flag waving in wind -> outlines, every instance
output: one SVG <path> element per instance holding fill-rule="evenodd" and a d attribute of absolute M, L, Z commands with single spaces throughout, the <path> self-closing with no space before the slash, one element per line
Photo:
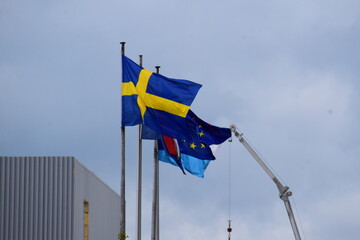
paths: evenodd
<path fill-rule="evenodd" d="M 184 173 L 184 169 L 196 176 L 202 177 L 204 176 L 204 172 L 211 160 L 215 159 L 212 149 L 209 147 L 212 145 L 217 145 L 222 143 L 231 137 L 231 132 L 229 128 L 224 128 L 211 125 L 198 118 L 190 109 L 189 111 L 186 120 L 193 129 L 191 132 L 196 132 L 191 139 L 169 139 L 168 137 L 164 137 L 160 140 L 158 140 L 159 152 L 158 156 L 159 160 L 172 164 L 179 167 Z"/>
<path fill-rule="evenodd" d="M 133 126 L 139 124 L 143 124 L 158 133 L 170 137 L 182 139 L 189 139 L 189 136 L 195 134 L 187 132 L 189 128 L 188 123 L 186 119 L 190 106 L 201 86 L 201 85 L 187 80 L 171 79 L 145 69 L 140 66 L 122 54 L 122 126 Z"/>

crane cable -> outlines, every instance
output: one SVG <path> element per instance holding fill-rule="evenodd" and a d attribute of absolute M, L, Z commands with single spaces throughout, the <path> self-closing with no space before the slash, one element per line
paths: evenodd
<path fill-rule="evenodd" d="M 228 234 L 228 240 L 232 239 L 231 238 L 231 234 L 232 230 L 231 225 L 231 150 L 232 136 L 228 141 L 230 142 L 229 147 L 229 161 L 228 178 L 228 226 L 227 230 Z"/>

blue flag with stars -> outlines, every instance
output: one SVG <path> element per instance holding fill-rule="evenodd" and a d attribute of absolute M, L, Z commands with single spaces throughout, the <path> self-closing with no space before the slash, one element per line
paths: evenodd
<path fill-rule="evenodd" d="M 189 109 L 186 119 L 189 125 L 194 133 L 190 139 L 177 139 L 169 144 L 169 141 L 164 141 L 165 138 L 158 140 L 159 152 L 159 160 L 170 163 L 187 171 L 196 176 L 203 177 L 204 172 L 210 161 L 216 159 L 209 145 L 217 145 L 222 143 L 231 137 L 231 132 L 229 128 L 218 127 L 207 123 L 199 118 Z M 179 152 L 173 153 L 175 148 Z"/>

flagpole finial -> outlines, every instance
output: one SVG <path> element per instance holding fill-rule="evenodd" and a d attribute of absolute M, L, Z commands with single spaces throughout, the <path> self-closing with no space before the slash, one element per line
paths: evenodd
<path fill-rule="evenodd" d="M 139 64 L 142 68 L 143 62 L 143 55 L 139 55 Z"/>
<path fill-rule="evenodd" d="M 125 46 L 126 42 L 120 42 L 121 46 L 121 54 L 125 54 Z"/>
<path fill-rule="evenodd" d="M 159 73 L 160 66 L 155 66 L 157 74 L 158 73 Z"/>

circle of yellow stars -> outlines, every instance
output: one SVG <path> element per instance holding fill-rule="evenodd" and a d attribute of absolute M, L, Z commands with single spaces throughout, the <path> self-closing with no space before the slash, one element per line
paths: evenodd
<path fill-rule="evenodd" d="M 193 142 L 190 144 L 190 148 L 194 150 L 196 150 L 194 149 L 198 146 Z M 199 131 L 198 133 L 200 137 L 200 138 L 204 135 L 206 134 L 202 131 Z M 200 148 L 204 148 L 207 146 L 203 143 L 200 143 Z M 199 129 L 202 128 L 202 125 L 199 125 L 198 127 Z M 183 141 L 185 141 L 184 139 Z"/>

